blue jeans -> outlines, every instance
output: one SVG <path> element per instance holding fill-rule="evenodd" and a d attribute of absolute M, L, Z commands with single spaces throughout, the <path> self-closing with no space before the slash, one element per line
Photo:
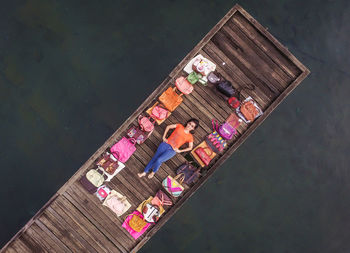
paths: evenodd
<path fill-rule="evenodd" d="M 149 162 L 144 170 L 144 172 L 148 173 L 151 169 L 153 166 L 153 171 L 154 173 L 157 172 L 160 167 L 162 163 L 172 158 L 176 153 L 173 149 L 172 146 L 164 142 L 162 142 L 159 146 L 156 152 L 150 162 Z"/>

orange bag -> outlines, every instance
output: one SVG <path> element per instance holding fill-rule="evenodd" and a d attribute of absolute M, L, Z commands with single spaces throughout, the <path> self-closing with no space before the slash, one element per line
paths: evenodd
<path fill-rule="evenodd" d="M 240 110 L 244 117 L 249 121 L 253 121 L 259 114 L 259 110 L 257 109 L 252 101 L 248 101 L 241 104 Z"/>
<path fill-rule="evenodd" d="M 171 112 L 175 110 L 182 102 L 183 100 L 181 96 L 182 96 L 182 94 L 180 95 L 176 93 L 175 88 L 169 87 L 166 91 L 165 90 L 159 98 L 159 101 L 163 104 L 165 108 L 169 110 Z"/>

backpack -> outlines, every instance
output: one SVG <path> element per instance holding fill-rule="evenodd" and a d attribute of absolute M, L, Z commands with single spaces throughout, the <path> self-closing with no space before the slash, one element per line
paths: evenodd
<path fill-rule="evenodd" d="M 125 163 L 136 150 L 135 143 L 136 143 L 135 139 L 131 138 L 129 139 L 125 137 L 122 138 L 122 139 L 112 146 L 110 150 L 114 157 L 123 163 Z"/>
<path fill-rule="evenodd" d="M 142 213 L 144 217 L 144 220 L 150 223 L 158 221 L 160 214 L 159 207 L 155 205 L 147 204 L 143 207 Z"/>

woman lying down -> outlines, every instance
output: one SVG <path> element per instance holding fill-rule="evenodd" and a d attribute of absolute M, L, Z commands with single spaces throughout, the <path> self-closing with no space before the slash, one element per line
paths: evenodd
<path fill-rule="evenodd" d="M 174 124 L 167 126 L 163 135 L 163 141 L 158 147 L 156 152 L 153 157 L 147 165 L 142 173 L 138 173 L 138 177 L 143 177 L 152 170 L 152 172 L 147 176 L 151 179 L 158 170 L 163 162 L 165 162 L 173 157 L 175 154 L 192 150 L 193 146 L 193 138 L 192 134 L 199 125 L 199 121 L 193 118 L 188 120 L 185 126 L 181 124 Z M 175 129 L 168 139 L 166 139 L 167 134 L 169 130 L 174 129 Z M 188 148 L 182 149 L 180 150 L 179 148 L 188 142 Z"/>

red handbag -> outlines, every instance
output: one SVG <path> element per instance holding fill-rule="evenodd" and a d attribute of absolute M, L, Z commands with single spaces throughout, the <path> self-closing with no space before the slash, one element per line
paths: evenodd
<path fill-rule="evenodd" d="M 205 148 L 201 147 L 200 147 L 196 149 L 195 152 L 201 160 L 205 165 L 209 165 L 209 164 L 212 159 L 210 156 L 211 156 L 213 152 L 210 148 L 206 147 Z M 208 149 L 209 151 L 209 153 L 208 153 L 204 150 Z"/>
<path fill-rule="evenodd" d="M 193 90 L 193 86 L 186 78 L 181 76 L 175 80 L 175 84 L 178 90 L 183 93 L 187 95 L 191 93 Z"/>
<path fill-rule="evenodd" d="M 152 110 L 151 114 L 152 116 L 153 117 L 159 120 L 163 120 L 163 119 L 167 118 L 169 112 L 168 111 L 168 110 L 159 105 L 156 105 Z"/>

